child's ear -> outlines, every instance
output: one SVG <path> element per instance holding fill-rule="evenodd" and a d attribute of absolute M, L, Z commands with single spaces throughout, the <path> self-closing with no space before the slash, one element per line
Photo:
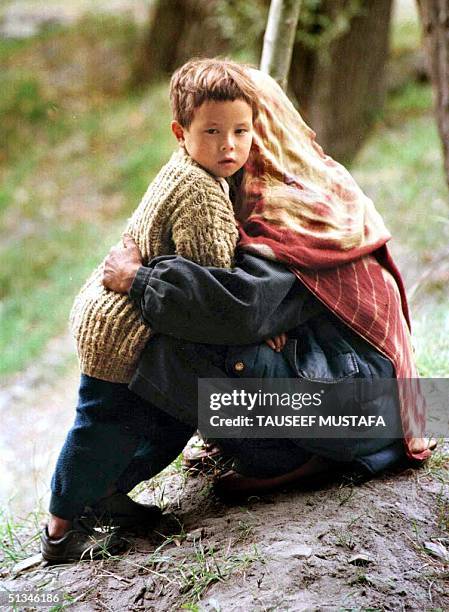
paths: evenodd
<path fill-rule="evenodd" d="M 183 145 L 184 143 L 184 130 L 183 128 L 177 121 L 173 120 L 171 124 L 171 129 L 174 135 L 180 144 Z"/>

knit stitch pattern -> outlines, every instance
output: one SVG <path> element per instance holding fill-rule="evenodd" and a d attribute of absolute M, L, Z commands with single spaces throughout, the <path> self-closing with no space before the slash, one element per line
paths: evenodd
<path fill-rule="evenodd" d="M 129 220 L 125 231 L 134 238 L 142 254 L 144 264 L 156 256 L 177 254 L 204 266 L 231 267 L 238 235 L 232 204 L 224 192 L 220 182 L 192 160 L 183 149 L 179 149 L 150 184 L 140 204 Z M 140 354 L 151 335 L 151 329 L 142 321 L 139 310 L 127 295 L 118 294 L 103 287 L 102 282 L 104 260 L 95 270 L 84 285 L 75 300 L 70 316 L 70 325 L 76 341 L 81 372 L 87 375 L 112 382 L 128 383 L 135 371 Z"/>

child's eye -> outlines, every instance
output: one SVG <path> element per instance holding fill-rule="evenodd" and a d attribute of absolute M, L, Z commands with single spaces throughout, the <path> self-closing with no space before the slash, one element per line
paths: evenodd
<path fill-rule="evenodd" d="M 206 133 L 210 134 L 214 134 L 218 133 L 218 130 L 215 128 L 210 128 L 206 130 Z"/>
<path fill-rule="evenodd" d="M 244 128 L 240 128 L 236 130 L 236 133 L 239 134 L 243 134 L 248 132 L 248 130 Z"/>

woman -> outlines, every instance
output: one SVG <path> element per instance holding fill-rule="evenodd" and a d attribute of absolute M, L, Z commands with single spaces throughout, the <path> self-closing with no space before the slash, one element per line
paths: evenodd
<path fill-rule="evenodd" d="M 246 352 L 247 360 L 258 367 L 251 372 L 245 370 L 245 376 L 290 377 L 319 370 L 336 379 L 341 375 L 328 365 L 333 344 L 350 351 L 356 363 L 359 377 L 413 379 L 417 376 L 410 339 L 408 310 L 401 277 L 388 252 L 386 244 L 390 236 L 372 202 L 362 192 L 346 169 L 326 155 L 315 141 L 315 134 L 305 124 L 284 93 L 271 77 L 251 68 L 250 73 L 259 91 L 259 113 L 251 155 L 239 184 L 234 186 L 237 216 L 240 223 L 240 251 L 246 267 L 249 252 L 265 259 L 264 278 L 257 277 L 258 289 L 251 289 L 242 281 L 234 296 L 235 300 L 229 304 L 229 288 L 239 271 L 204 270 L 178 258 L 161 258 L 138 274 L 131 291 L 141 306 L 143 315 L 154 330 L 163 334 L 148 344 L 131 389 L 164 410 L 193 424 L 196 413 L 196 383 L 198 378 L 239 375 L 228 367 L 230 349 L 194 346 L 190 342 L 228 345 L 259 342 L 271 334 L 292 330 L 306 338 L 309 351 L 296 354 L 294 363 L 283 354 L 278 356 L 258 347 L 256 361 L 247 355 L 256 350 L 255 346 L 232 350 L 233 361 L 243 363 L 240 352 Z M 245 478 L 230 474 L 221 480 L 221 489 L 256 490 L 273 487 L 323 468 L 323 462 L 315 457 L 347 462 L 354 459 L 372 471 L 390 465 L 405 454 L 411 460 L 420 462 L 430 455 L 427 441 L 420 437 L 424 424 L 424 405 L 418 393 L 411 393 L 402 383 L 399 387 L 399 403 L 391 399 L 388 410 L 399 417 L 405 440 L 398 445 L 387 439 L 355 444 L 349 441 L 334 443 L 329 450 L 329 441 L 249 442 L 222 440 L 218 443 L 234 460 Z M 277 310 L 277 322 L 268 329 L 259 315 L 261 301 L 282 305 L 279 295 L 286 299 L 293 286 L 292 274 L 300 281 L 295 290 L 307 317 L 288 320 Z M 246 317 L 239 302 L 239 292 L 251 296 L 246 303 L 253 317 Z M 290 283 L 281 288 L 279 278 L 290 272 Z M 176 386 L 165 380 L 167 370 L 176 376 Z M 234 315 L 236 324 L 226 335 L 227 323 Z M 165 352 L 166 359 L 156 361 L 156 354 Z M 281 448 L 287 458 L 280 460 Z M 271 452 L 279 459 L 273 462 Z"/>

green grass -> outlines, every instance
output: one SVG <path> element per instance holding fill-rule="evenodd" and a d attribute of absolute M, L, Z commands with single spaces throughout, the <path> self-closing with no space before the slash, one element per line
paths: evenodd
<path fill-rule="evenodd" d="M 397 121 L 414 115 L 423 114 L 427 114 L 432 107 L 433 101 L 432 89 L 428 84 L 413 82 L 409 82 L 399 91 L 392 93 L 389 97 L 387 104 L 387 110 L 389 121 Z"/>
<path fill-rule="evenodd" d="M 408 89 L 403 92 L 403 98 L 395 98 L 387 108 L 387 112 L 391 107 L 390 125 L 379 125 L 359 155 L 352 169 L 356 177 L 371 197 L 382 214 L 395 239 L 410 251 L 421 253 L 443 247 L 447 243 L 448 229 L 441 222 L 441 215 L 447 215 L 447 190 L 444 179 L 441 155 L 441 145 L 434 120 L 430 112 L 422 113 L 408 117 L 394 116 L 398 105 L 412 107 L 415 101 L 410 99 Z"/>
<path fill-rule="evenodd" d="M 0 564 L 1 566 L 10 568 L 19 562 L 38 552 L 39 544 L 40 524 L 43 514 L 40 510 L 35 510 L 23 519 L 13 518 L 6 510 L 0 509 Z"/>
<path fill-rule="evenodd" d="M 175 578 L 179 584 L 180 594 L 184 595 L 184 606 L 191 606 L 200 601 L 208 588 L 215 583 L 227 581 L 231 576 L 244 573 L 257 561 L 263 563 L 263 559 L 255 546 L 251 552 L 239 554 L 221 554 L 212 546 L 206 545 L 202 540 L 194 543 L 193 552 L 181 560 L 175 570 Z"/>
<path fill-rule="evenodd" d="M 427 377 L 447 377 L 449 373 L 449 310 L 448 305 L 447 301 L 435 302 L 423 306 L 416 311 L 413 321 L 413 334 L 418 366 L 421 375 Z"/>
<path fill-rule="evenodd" d="M 48 74 L 38 68 L 31 79 L 24 78 L 24 66 L 35 58 L 37 64 L 43 49 L 51 43 L 60 49 L 66 38 L 84 44 L 84 52 L 91 50 L 93 63 L 97 52 L 103 58 L 104 46 L 112 46 L 117 37 L 124 48 L 123 35 L 111 26 L 108 31 L 113 40 L 100 42 L 105 22 L 102 18 L 96 31 L 92 24 L 85 33 L 79 25 L 68 31 L 58 31 L 17 46 L 0 43 L 0 57 L 8 61 L 4 77 L 10 86 L 0 89 L 0 109 L 8 121 L 0 126 L 1 137 L 7 138 L 9 145 L 0 161 L 0 215 L 1 231 L 0 310 L 1 316 L 0 339 L 0 375 L 7 375 L 23 368 L 42 351 L 48 340 L 66 329 L 69 310 L 74 297 L 86 277 L 118 240 L 130 213 L 139 202 L 149 182 L 168 157 L 175 144 L 169 130 L 169 116 L 167 86 L 160 86 L 149 92 L 121 95 L 121 86 L 117 85 L 117 91 L 108 91 L 104 82 L 77 96 L 63 88 L 58 91 Z M 123 63 L 115 49 L 118 77 L 127 78 L 121 74 Z M 55 68 L 61 75 L 61 66 Z"/>
<path fill-rule="evenodd" d="M 89 271 L 100 260 L 106 249 L 107 236 L 99 234 L 99 228 L 89 225 L 78 225 L 68 229 L 59 229 L 55 227 L 41 228 L 39 235 L 33 235 L 20 240 L 4 253 L 0 282 L 2 292 L 6 297 L 2 300 L 1 309 L 2 326 L 0 332 L 0 343 L 2 354 L 0 373 L 7 373 L 26 366 L 30 359 L 38 355 L 49 338 L 65 329 L 69 309 L 74 295 Z M 79 256 L 80 248 L 85 255 Z"/>
<path fill-rule="evenodd" d="M 413 51 L 420 45 L 421 39 L 421 27 L 418 19 L 412 18 L 408 19 L 396 19 L 392 21 L 391 36 L 391 50 L 393 54 L 398 54 Z"/>

